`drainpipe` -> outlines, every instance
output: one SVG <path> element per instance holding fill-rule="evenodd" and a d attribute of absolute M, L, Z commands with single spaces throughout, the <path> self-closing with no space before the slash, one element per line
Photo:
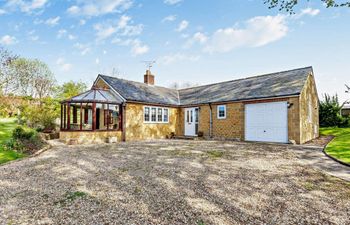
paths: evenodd
<path fill-rule="evenodd" d="M 126 103 L 123 103 L 122 106 L 122 141 L 125 142 L 126 140 Z"/>
<path fill-rule="evenodd" d="M 211 103 L 209 103 L 210 111 L 210 120 L 209 135 L 211 139 L 212 137 L 212 129 L 213 125 L 212 114 L 212 107 Z"/>

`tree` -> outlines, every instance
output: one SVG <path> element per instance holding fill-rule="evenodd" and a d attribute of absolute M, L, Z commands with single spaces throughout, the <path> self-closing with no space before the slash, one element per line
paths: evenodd
<path fill-rule="evenodd" d="M 79 82 L 70 81 L 65 83 L 60 86 L 56 87 L 55 93 L 55 97 L 61 100 L 63 100 L 68 99 L 81 93 L 87 90 L 87 85 L 83 82 L 79 81 Z"/>
<path fill-rule="evenodd" d="M 294 12 L 294 7 L 301 1 L 295 0 L 264 0 L 264 4 L 267 4 L 270 10 L 272 8 L 277 8 L 281 11 L 285 11 L 291 14 L 295 13 Z M 350 7 L 350 3 L 349 1 L 329 0 L 320 0 L 321 2 L 325 4 L 327 8 L 334 7 Z M 310 0 L 306 0 L 308 1 Z"/>
<path fill-rule="evenodd" d="M 41 99 L 49 96 L 53 93 L 53 88 L 56 81 L 53 74 L 50 70 L 48 66 L 44 63 L 36 59 L 32 60 L 23 58 L 19 58 L 12 61 L 10 65 L 10 73 L 12 77 L 16 78 L 12 84 L 15 88 L 14 92 L 15 95 L 28 96 L 35 98 Z"/>
<path fill-rule="evenodd" d="M 15 77 L 12 76 L 10 72 L 10 63 L 19 57 L 15 55 L 5 49 L 1 47 L 0 48 L 0 94 L 6 95 L 14 90 L 11 84 L 15 82 Z"/>
<path fill-rule="evenodd" d="M 331 96 L 327 94 L 324 95 L 324 100 L 320 102 L 320 108 L 319 113 L 320 125 L 324 127 L 337 126 L 343 127 L 344 126 L 348 126 L 349 122 L 349 119 L 341 116 L 340 112 L 343 105 L 339 104 L 338 96 L 337 95 L 333 96 Z"/>

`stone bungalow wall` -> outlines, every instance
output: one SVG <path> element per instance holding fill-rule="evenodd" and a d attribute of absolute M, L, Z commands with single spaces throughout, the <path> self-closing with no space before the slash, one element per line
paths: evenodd
<path fill-rule="evenodd" d="M 176 133 L 178 128 L 179 120 L 179 116 L 180 108 L 163 107 L 169 109 L 169 123 L 145 123 L 143 116 L 144 116 L 143 111 L 144 106 L 154 106 L 152 105 L 145 105 L 141 104 L 127 103 L 125 112 L 126 116 L 125 121 L 125 133 L 126 141 L 140 140 L 155 139 L 163 139 L 170 135 L 172 132 Z"/>
<path fill-rule="evenodd" d="M 300 143 L 300 130 L 299 107 L 299 97 L 292 97 L 290 98 L 286 98 L 266 100 L 253 101 L 243 102 L 238 102 L 222 104 L 212 104 L 212 120 L 213 118 L 212 136 L 215 138 L 222 138 L 231 139 L 244 140 L 245 132 L 245 123 L 244 125 L 245 117 L 245 104 L 260 103 L 272 102 L 281 101 L 288 101 L 292 106 L 288 110 L 288 128 L 289 140 L 293 140 L 297 143 Z M 209 137 L 210 123 L 210 109 L 209 105 L 201 105 L 199 114 L 199 131 L 203 132 L 204 136 Z M 226 105 L 226 119 L 217 119 L 217 105 Z"/>
<path fill-rule="evenodd" d="M 310 75 L 300 96 L 296 97 L 245 102 L 238 102 L 226 103 L 227 111 L 227 115 L 226 119 L 217 119 L 217 106 L 222 104 L 212 104 L 213 122 L 212 133 L 213 137 L 220 138 L 244 140 L 244 112 L 245 104 L 254 103 L 260 103 L 278 101 L 288 101 L 291 105 L 288 111 L 288 132 L 289 140 L 293 140 L 297 143 L 303 143 L 319 136 L 318 105 L 318 101 L 317 92 L 314 79 L 312 75 Z M 173 132 L 179 136 L 184 135 L 184 122 L 185 112 L 184 108 L 169 108 L 169 123 L 143 123 L 143 104 L 127 103 L 125 119 L 125 135 L 126 141 L 152 139 L 158 139 L 165 138 Z M 209 105 L 199 105 L 199 131 L 203 132 L 204 136 L 209 137 L 210 121 L 210 109 Z M 96 84 L 97 87 L 104 88 L 109 88 L 101 79 Z M 311 117 L 311 122 L 309 119 L 309 112 L 312 108 Z M 121 134 L 118 133 L 118 140 L 121 140 Z M 311 107 L 308 106 L 311 101 Z M 81 132 L 77 132 L 76 136 Z"/>
<path fill-rule="evenodd" d="M 301 120 L 300 127 L 301 133 L 300 135 L 301 143 L 304 143 L 315 138 L 319 137 L 319 101 L 315 81 L 313 75 L 309 75 L 308 79 L 300 96 L 300 122 Z"/>
<path fill-rule="evenodd" d="M 60 140 L 64 140 L 67 144 L 70 140 L 76 140 L 78 144 L 102 143 L 106 142 L 108 138 L 115 137 L 116 137 L 118 142 L 123 140 L 122 139 L 122 132 L 120 131 L 94 131 L 96 132 L 88 131 L 62 131 L 64 132 L 60 132 Z"/>

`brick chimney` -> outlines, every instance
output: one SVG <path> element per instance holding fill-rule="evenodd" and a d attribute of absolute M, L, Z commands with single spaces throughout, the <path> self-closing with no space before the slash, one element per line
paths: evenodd
<path fill-rule="evenodd" d="M 152 75 L 150 70 L 146 70 L 146 74 L 144 76 L 144 83 L 150 85 L 154 85 L 154 75 Z"/>

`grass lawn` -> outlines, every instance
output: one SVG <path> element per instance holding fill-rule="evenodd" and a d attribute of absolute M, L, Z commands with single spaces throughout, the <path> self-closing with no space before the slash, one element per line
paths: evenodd
<path fill-rule="evenodd" d="M 0 118 L 0 164 L 13 160 L 23 157 L 25 155 L 16 152 L 14 151 L 4 151 L 4 150 L 2 145 L 8 140 L 9 140 L 12 134 L 12 131 L 17 125 L 15 121 L 15 119 L 11 118 L 10 119 L 6 118 Z"/>
<path fill-rule="evenodd" d="M 328 145 L 326 149 L 326 152 L 330 155 L 334 157 L 343 162 L 350 163 L 350 128 L 344 128 L 330 127 L 328 128 L 320 128 L 320 134 L 323 135 L 331 135 L 335 136 L 335 140 L 334 138 Z"/>

